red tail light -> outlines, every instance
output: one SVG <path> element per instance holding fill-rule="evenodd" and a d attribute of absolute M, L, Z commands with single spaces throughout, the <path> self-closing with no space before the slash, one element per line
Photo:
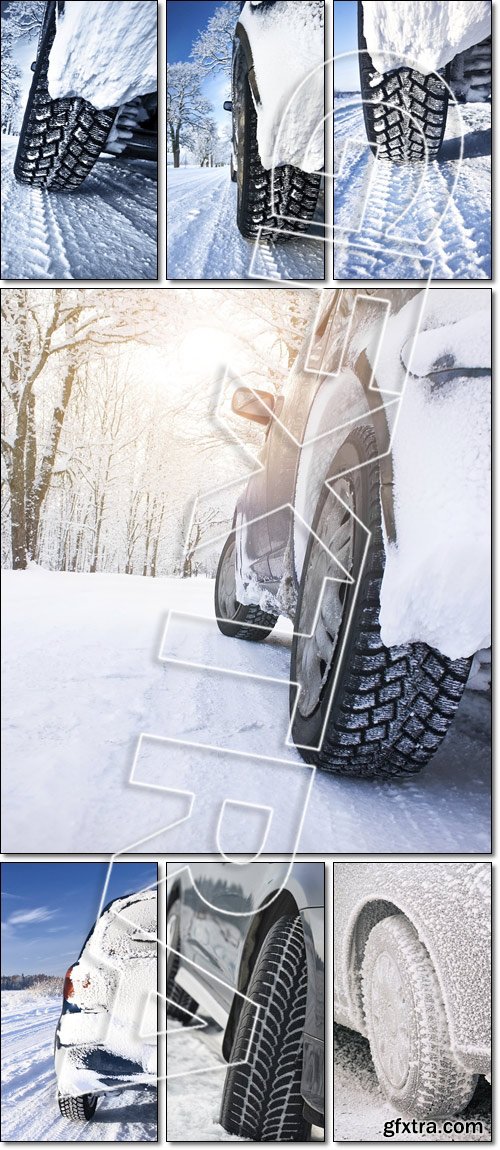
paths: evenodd
<path fill-rule="evenodd" d="M 65 999 L 69 999 L 73 996 L 74 992 L 74 988 L 73 983 L 71 977 L 71 973 L 73 969 L 73 966 L 70 966 L 67 971 L 64 979 L 63 996 Z"/>

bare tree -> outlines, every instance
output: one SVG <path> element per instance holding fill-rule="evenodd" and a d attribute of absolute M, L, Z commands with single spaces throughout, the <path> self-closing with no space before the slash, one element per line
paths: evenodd
<path fill-rule="evenodd" d="M 200 71 L 194 63 L 175 63 L 167 65 L 167 124 L 169 136 L 169 144 L 173 155 L 174 167 L 178 168 L 180 163 L 181 146 L 191 147 L 196 133 L 207 128 L 212 122 L 212 106 L 200 92 Z"/>

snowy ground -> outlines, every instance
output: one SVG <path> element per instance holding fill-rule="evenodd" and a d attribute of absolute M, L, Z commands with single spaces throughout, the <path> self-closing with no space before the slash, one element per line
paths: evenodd
<path fill-rule="evenodd" d="M 294 749 L 287 746 L 290 625 L 283 622 L 263 644 L 249 644 L 222 637 L 213 618 L 213 581 L 54 573 L 35 568 L 3 574 L 4 696 L 3 777 L 4 851 L 61 851 L 119 851 L 169 825 L 145 850 L 216 851 L 216 826 L 223 798 L 234 798 L 275 808 L 265 849 L 287 852 L 293 848 L 311 774 Z M 490 700 L 484 693 L 466 691 L 457 718 L 436 756 L 420 775 L 395 782 L 345 779 L 316 772 L 299 845 L 304 852 L 487 852 L 490 848 Z M 249 851 L 261 842 L 257 816 L 239 821 L 233 811 L 233 822 L 224 824 L 223 847 Z M 163 657 L 196 663 L 193 667 L 157 660 L 169 608 L 173 613 L 162 645 Z M 175 741 L 143 740 L 131 774 L 141 731 Z M 177 826 L 171 824 L 188 816 L 193 792 L 196 796 L 192 817 Z"/>
<path fill-rule="evenodd" d="M 324 244 L 321 238 L 303 237 L 278 245 L 261 245 L 251 268 L 255 247 L 254 242 L 241 237 L 236 224 L 236 184 L 231 182 L 228 168 L 167 168 L 167 278 L 172 279 L 244 279 L 250 276 L 259 278 L 304 280 L 324 278 Z M 323 201 L 321 197 L 318 212 Z"/>
<path fill-rule="evenodd" d="M 152 1088 L 124 1091 L 100 1100 L 94 1119 L 88 1123 L 75 1123 L 65 1120 L 59 1113 L 56 1100 L 56 1085 L 53 1056 L 54 1035 L 61 1008 L 61 996 L 35 994 L 32 990 L 2 991 L 2 1134 L 4 1141 L 93 1141 L 157 1141 L 156 1089 Z"/>
<path fill-rule="evenodd" d="M 464 157 L 459 163 L 461 129 L 456 109 L 450 107 L 445 139 L 439 158 L 429 165 L 394 165 L 387 161 L 376 161 L 368 146 L 359 94 L 342 94 L 335 98 L 335 158 L 337 175 L 334 186 L 334 220 L 335 224 L 334 273 L 336 279 L 398 279 L 427 278 L 431 269 L 429 261 L 434 261 L 432 273 L 434 279 L 483 279 L 491 276 L 491 106 L 487 104 L 461 105 L 464 124 Z"/>
<path fill-rule="evenodd" d="M 363 1142 L 391 1140 L 383 1135 L 384 1123 L 397 1118 L 397 1113 L 386 1100 L 379 1087 L 367 1040 L 355 1032 L 334 1024 L 334 1139 L 340 1141 Z M 457 1121 L 481 1122 L 483 1127 L 482 1134 L 456 1131 L 452 1135 L 446 1132 L 426 1133 L 399 1132 L 392 1140 L 396 1142 L 407 1141 L 491 1141 L 491 1088 L 484 1078 L 480 1078 L 473 1098 L 465 1110 L 455 1117 Z M 403 1120 L 408 1121 L 408 1116 L 402 1116 Z"/>
<path fill-rule="evenodd" d="M 79 190 L 70 193 L 45 191 L 16 183 L 12 172 L 17 144 L 17 137 L 2 137 L 2 278 L 7 279 L 101 279 L 154 280 L 157 276 L 157 195 L 156 164 L 142 160 L 101 158 Z"/>

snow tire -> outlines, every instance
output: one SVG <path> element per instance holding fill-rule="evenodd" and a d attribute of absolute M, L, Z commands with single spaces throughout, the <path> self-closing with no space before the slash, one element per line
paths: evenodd
<path fill-rule="evenodd" d="M 167 950 L 167 1007 L 167 1017 L 180 1021 L 184 1025 L 189 1025 L 198 1008 L 198 1003 L 177 984 L 175 980 L 180 961 L 178 953 L 173 952 L 179 950 L 180 936 L 179 930 L 180 912 L 180 900 L 175 900 L 167 912 L 167 938 L 172 949 Z M 172 928 L 169 936 L 168 929 L 169 924 Z"/>
<path fill-rule="evenodd" d="M 400 68 L 381 75 L 377 71 L 368 52 L 363 30 L 363 4 L 358 0 L 358 35 L 361 94 L 365 124 L 369 143 L 372 150 L 381 159 L 387 159 L 398 164 L 436 159 L 441 147 L 446 125 L 448 105 L 448 87 L 434 74 L 424 76 L 412 68 Z"/>
<path fill-rule="evenodd" d="M 385 562 L 380 503 L 380 480 L 377 443 L 372 427 L 364 425 L 354 428 L 333 460 L 328 476 L 346 474 L 351 496 L 352 584 L 344 583 L 342 614 L 337 634 L 328 636 L 333 645 L 329 666 L 322 667 L 324 633 L 317 632 L 324 619 L 321 609 L 311 631 L 312 621 L 323 586 L 325 550 L 338 499 L 326 486 L 319 501 L 306 553 L 297 604 L 292 651 L 290 705 L 293 717 L 292 736 L 302 758 L 326 770 L 344 775 L 369 777 L 392 776 L 416 772 L 432 757 L 446 734 L 461 699 L 471 665 L 471 658 L 452 660 L 421 642 L 388 648 L 383 644 L 380 632 L 380 593 Z M 302 690 L 297 701 L 295 683 L 306 684 L 316 667 L 312 660 L 320 660 L 322 686 L 316 705 L 307 712 L 301 700 Z M 366 545 L 366 528 L 371 533 L 370 544 Z M 338 577 L 338 566 L 328 572 Z"/>
<path fill-rule="evenodd" d="M 399 1111 L 420 1119 L 453 1115 L 464 1109 L 474 1093 L 477 1077 L 458 1065 L 452 1054 L 447 1018 L 437 975 L 430 957 L 413 926 L 404 915 L 397 914 L 381 921 L 372 929 L 366 945 L 362 969 L 363 1004 L 367 1031 L 374 1065 L 380 1085 L 388 1099 Z"/>
<path fill-rule="evenodd" d="M 80 186 L 96 162 L 106 143 L 117 109 L 97 110 L 82 98 L 68 98 L 52 100 L 49 93 L 47 77 L 50 51 L 56 31 L 55 8 L 42 32 L 32 84 L 21 129 L 14 167 L 15 178 L 20 183 L 56 191 L 70 191 Z"/>
<path fill-rule="evenodd" d="M 259 155 L 257 136 L 257 114 L 248 77 L 248 68 L 244 52 L 240 48 L 233 100 L 234 115 L 236 120 L 236 138 L 235 143 L 237 195 L 237 223 L 240 233 L 246 238 L 255 238 L 262 227 L 273 242 L 290 239 L 289 233 L 301 233 L 306 231 L 315 214 L 321 182 L 321 175 L 307 173 L 291 165 L 277 167 L 269 171 L 262 166 Z"/>
<path fill-rule="evenodd" d="M 260 609 L 258 605 L 243 605 L 236 600 L 235 577 L 235 532 L 232 531 L 226 542 L 219 560 L 215 584 L 215 609 L 217 625 L 222 634 L 229 637 L 252 642 L 262 641 L 271 633 L 277 620 L 276 616 Z M 229 595 L 224 589 L 229 579 Z"/>
<path fill-rule="evenodd" d="M 78 1097 L 74 1097 L 58 1095 L 58 1103 L 61 1115 L 66 1118 L 73 1121 L 88 1121 L 93 1117 L 97 1106 L 97 1097 L 90 1094 L 86 1094 Z"/>
<path fill-rule="evenodd" d="M 270 930 L 260 951 L 247 993 L 249 1000 L 242 1007 L 225 1082 L 220 1121 L 226 1132 L 255 1141 L 306 1141 L 310 1127 L 303 1115 L 301 1085 L 307 985 L 307 966 L 303 930 L 300 918 L 284 916 L 278 920 Z M 260 1006 L 254 1030 L 255 1013 L 254 1004 Z"/>

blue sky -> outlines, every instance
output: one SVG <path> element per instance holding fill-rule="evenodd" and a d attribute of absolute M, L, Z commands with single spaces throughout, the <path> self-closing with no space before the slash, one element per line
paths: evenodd
<path fill-rule="evenodd" d="M 357 24 L 357 0 L 334 0 L 334 56 L 340 55 L 347 52 L 357 52 L 358 45 Z M 334 85 L 336 89 L 343 91 L 359 90 L 359 72 L 357 54 L 334 63 Z"/>
<path fill-rule="evenodd" d="M 77 958 L 83 943 L 96 918 L 108 869 L 108 863 L 30 863 L 2 863 L 2 971 L 3 975 L 41 973 L 63 975 L 70 964 Z M 139 890 L 156 882 L 158 869 L 154 863 L 126 863 L 116 862 L 112 868 L 106 901 Z"/>
<path fill-rule="evenodd" d="M 199 32 L 204 30 L 209 20 L 221 3 L 221 0 L 167 0 L 167 61 L 171 63 L 189 60 L 193 43 Z M 231 117 L 222 107 L 224 100 L 230 98 L 230 81 L 219 74 L 206 79 L 201 86 L 202 93 L 214 105 L 214 119 L 219 126 L 231 125 Z"/>

